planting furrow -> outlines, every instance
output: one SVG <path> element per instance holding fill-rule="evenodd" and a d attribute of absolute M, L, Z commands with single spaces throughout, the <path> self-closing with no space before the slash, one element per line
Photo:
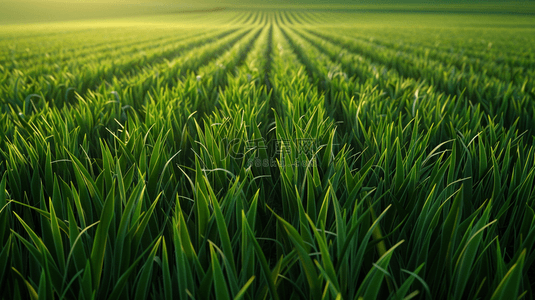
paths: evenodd
<path fill-rule="evenodd" d="M 314 75 L 319 73 L 317 67 L 318 66 L 303 56 L 302 49 L 296 44 L 295 44 L 294 40 L 289 37 L 286 31 L 288 27 L 284 26 L 286 27 L 281 26 L 280 28 L 283 35 L 289 44 L 292 50 L 295 54 L 302 65 L 305 66 L 306 71 L 310 80 L 313 80 L 315 78 Z M 316 86 L 317 82 L 313 81 L 312 82 L 312 84 Z"/>
<path fill-rule="evenodd" d="M 287 26 L 294 26 L 293 21 L 290 17 L 288 11 L 289 10 L 284 10 L 282 11 L 281 12 L 281 16 L 284 21 L 284 25 Z"/>
<path fill-rule="evenodd" d="M 238 13 L 238 15 L 235 19 L 228 23 L 231 25 L 242 25 L 244 19 L 248 18 L 248 13 L 246 12 L 240 12 L 242 13 Z"/>
<path fill-rule="evenodd" d="M 279 19 L 279 15 L 280 11 L 278 10 L 275 10 L 271 11 L 273 23 L 276 25 L 278 25 L 280 21 Z"/>
<path fill-rule="evenodd" d="M 274 11 L 273 14 L 273 24 L 278 25 L 276 26 L 280 26 L 279 13 L 278 11 Z"/>
<path fill-rule="evenodd" d="M 232 76 L 236 74 L 238 68 L 244 63 L 247 56 L 255 42 L 263 30 L 259 28 L 252 30 L 224 54 L 212 64 L 200 68 L 195 72 L 190 72 L 190 80 L 195 80 L 200 81 L 198 85 L 201 91 L 197 101 L 196 109 L 197 113 L 196 117 L 200 120 L 211 113 L 218 105 L 219 92 L 224 92 L 228 83 L 228 76 Z"/>
<path fill-rule="evenodd" d="M 261 17 L 259 21 L 259 25 L 262 26 L 267 26 L 266 13 L 267 12 L 263 11 L 261 13 Z"/>
<path fill-rule="evenodd" d="M 195 49 L 191 50 L 183 56 L 169 63 L 170 69 L 150 68 L 149 72 L 157 71 L 157 72 L 171 75 L 170 79 L 175 78 L 173 74 L 178 74 L 178 80 L 182 76 L 186 75 L 189 73 L 195 73 L 196 70 L 216 60 L 221 56 L 228 52 L 233 46 L 241 41 L 245 36 L 250 35 L 255 29 L 245 28 L 238 31 L 237 33 L 215 41 L 216 47 L 210 44 L 201 46 L 201 49 Z M 222 64 L 220 67 L 224 67 Z"/>
<path fill-rule="evenodd" d="M 265 12 L 263 11 L 259 11 L 259 15 L 256 25 L 259 26 L 264 26 L 265 22 Z"/>
<path fill-rule="evenodd" d="M 459 102 L 457 98 L 450 95 L 445 99 L 444 95 L 439 95 L 442 91 L 434 86 L 416 79 L 404 79 L 394 70 L 388 70 L 384 67 L 380 69 L 370 61 L 360 56 L 348 53 L 340 47 L 304 31 L 298 30 L 302 37 L 318 49 L 329 56 L 332 60 L 341 63 L 343 73 L 338 73 L 335 68 L 325 80 L 331 85 L 337 74 L 343 75 L 340 80 L 347 91 L 338 96 L 330 94 L 330 99 L 339 98 L 334 102 L 344 107 L 344 111 L 352 111 L 347 105 L 351 95 L 360 98 L 364 95 L 373 95 L 378 99 L 384 99 L 384 95 L 391 97 L 395 113 L 390 117 L 400 116 L 404 110 L 410 111 L 413 118 L 418 110 L 424 106 L 428 107 L 428 114 L 446 116 L 445 112 L 449 111 L 454 124 L 462 127 L 463 122 L 471 123 L 476 122 L 483 122 L 488 118 L 480 113 L 484 111 L 477 109 L 469 118 L 463 113 L 459 113 L 456 109 L 473 110 L 473 106 L 466 101 L 458 109 L 457 104 L 452 108 L 445 109 L 453 103 Z M 374 91 L 359 90 L 358 86 L 347 85 L 343 77 L 351 77 L 356 75 L 363 87 L 379 87 Z M 440 122 L 437 124 L 432 120 L 425 118 L 424 123 L 428 131 L 432 128 L 443 130 L 447 123 Z M 374 109 L 386 113 L 389 106 Z M 369 120 L 366 124 L 373 124 L 373 117 L 367 116 Z M 346 123 L 353 124 L 354 120 L 346 118 Z M 359 106 L 356 112 L 365 110 Z M 360 100 L 356 103 L 372 102 Z M 405 119 L 402 123 L 407 123 L 411 119 Z M 442 111 L 438 113 L 438 107 L 442 107 Z M 345 98 L 345 100 L 340 101 L 340 97 Z M 358 126 L 357 122 L 352 127 Z M 419 96 L 418 92 L 425 97 Z M 420 100 L 421 97 L 426 101 Z"/>
<path fill-rule="evenodd" d="M 397 81 L 387 81 L 377 78 L 367 78 L 363 80 L 359 77 L 363 74 L 373 74 L 370 67 L 362 64 L 356 64 L 354 59 L 340 61 L 340 50 L 332 46 L 329 53 L 316 44 L 300 35 L 297 30 L 293 30 L 287 28 L 283 32 L 303 65 L 305 65 L 309 76 L 313 81 L 318 93 L 325 97 L 324 106 L 330 117 L 340 124 L 336 125 L 343 130 L 340 132 L 350 132 L 355 130 L 355 121 L 354 116 L 346 113 L 354 103 L 354 97 L 363 102 L 362 96 L 368 95 L 367 100 L 372 102 L 379 101 L 384 101 L 386 93 L 382 88 L 387 88 L 393 85 L 396 86 L 401 79 L 392 79 Z M 392 105 L 405 101 L 405 97 L 400 97 L 400 99 L 395 99 L 400 89 L 395 89 L 391 94 L 394 99 L 392 99 Z M 363 145 L 356 140 L 352 140 L 352 145 L 358 150 L 364 150 Z M 397 113 L 391 114 L 394 122 L 396 119 Z M 402 107 L 401 105 L 397 111 L 401 111 Z M 404 119 L 404 123 L 410 121 Z"/>
<path fill-rule="evenodd" d="M 375 76 L 372 66 L 365 61 L 353 59 L 332 44 L 327 47 L 327 42 L 313 39 L 313 37 L 305 38 L 304 31 L 295 30 L 299 36 L 290 33 L 291 37 L 295 39 L 294 48 L 300 52 L 303 60 L 309 62 L 312 58 L 318 64 L 311 75 L 325 85 L 318 85 L 318 90 L 325 92 L 326 102 L 330 102 L 332 108 L 328 109 L 336 120 L 344 122 L 340 125 L 342 132 L 351 133 L 355 136 L 349 141 L 357 151 L 364 151 L 370 147 L 369 142 L 363 143 L 364 139 L 368 141 L 370 132 L 381 132 L 392 123 L 405 127 L 415 122 L 414 117 L 419 124 L 417 130 L 430 134 L 426 147 L 433 148 L 455 137 L 454 133 L 442 134 L 442 138 L 439 132 L 448 132 L 448 127 L 461 128 L 470 123 L 475 128 L 481 125 L 481 120 L 485 118 L 482 111 L 471 111 L 471 107 L 459 106 L 453 97 L 445 98 L 431 86 L 424 85 L 412 79 L 403 79 L 390 72 L 386 75 Z M 368 74 L 373 78 L 361 79 L 353 77 L 352 71 L 356 74 Z M 384 151 L 376 143 L 371 150 L 373 153 Z M 471 130 L 462 134 L 466 136 L 474 136 L 479 132 Z M 325 53 L 330 59 L 324 58 Z M 420 99 L 419 95 L 425 95 Z"/>
<path fill-rule="evenodd" d="M 72 88 L 76 90 L 79 94 L 84 94 L 87 90 L 96 88 L 103 82 L 110 82 L 119 78 L 132 76 L 137 73 L 143 68 L 147 68 L 146 64 L 152 63 L 151 68 L 161 68 L 170 63 L 168 62 L 160 63 L 168 58 L 174 58 L 172 62 L 192 51 L 184 52 L 184 50 L 205 44 L 208 40 L 217 41 L 222 38 L 232 38 L 241 33 L 233 29 L 220 32 L 212 33 L 172 45 L 163 49 L 155 49 L 151 56 L 127 58 L 119 64 L 114 63 L 114 60 L 101 62 L 97 65 L 87 65 L 83 70 L 78 71 L 85 76 L 75 76 L 69 73 L 60 73 L 56 74 L 57 78 L 48 76 L 40 78 L 33 82 L 27 83 L 22 82 L 12 79 L 6 89 L 0 91 L 4 93 L 4 100 L 16 106 L 20 106 L 21 100 L 31 94 L 36 94 L 48 101 L 55 99 L 57 105 L 67 101 L 67 91 Z"/>
<path fill-rule="evenodd" d="M 321 102 L 320 108 L 323 109 L 323 99 L 318 96 L 307 75 L 306 70 L 294 53 L 293 49 L 284 36 L 280 26 L 274 26 L 273 31 L 273 45 L 276 47 L 273 56 L 273 64 L 270 75 L 270 81 L 272 85 L 274 95 L 277 104 L 274 108 L 280 118 L 287 118 L 297 120 L 303 115 L 312 114 L 312 109 L 317 107 Z M 292 81 L 287 81 L 283 78 L 292 78 Z"/>
<path fill-rule="evenodd" d="M 270 81 L 270 75 L 272 71 L 273 61 L 273 27 L 274 25 L 272 21 L 270 21 L 268 37 L 267 38 L 267 46 L 265 47 L 265 51 L 264 56 L 266 60 L 265 67 L 263 68 L 264 72 L 263 73 L 264 77 L 263 81 L 265 86 L 266 86 L 267 91 L 271 93 L 272 89 L 272 85 Z M 270 98 L 273 99 L 273 97 Z"/>
<path fill-rule="evenodd" d="M 342 44 L 353 52 L 361 53 L 366 57 L 385 65 L 387 68 L 396 70 L 400 74 L 407 77 L 424 80 L 447 95 L 454 95 L 465 100 L 474 100 L 481 104 L 488 115 L 492 118 L 497 117 L 509 127 L 513 125 L 520 116 L 517 128 L 523 131 L 531 132 L 535 126 L 532 116 L 535 115 L 535 111 L 532 103 L 534 98 L 530 94 L 530 89 L 526 90 L 526 86 L 519 87 L 491 78 L 478 75 L 474 73 L 460 72 L 439 62 L 400 56 L 386 49 L 380 52 L 376 49 L 338 36 L 315 32 L 310 33 L 334 43 Z"/>
<path fill-rule="evenodd" d="M 309 12 L 305 11 L 300 11 L 302 12 L 295 12 L 296 17 L 300 18 L 302 24 L 306 26 L 312 26 L 319 23 L 318 22 L 318 21 L 314 19 L 311 16 Z"/>
<path fill-rule="evenodd" d="M 71 33 L 62 33 L 53 39 L 45 37 L 41 38 L 33 38 L 23 42 L 0 44 L 6 50 L 5 59 L 9 60 L 22 61 L 31 60 L 35 58 L 41 58 L 62 53 L 77 52 L 87 50 L 87 45 L 91 45 L 94 47 L 100 47 L 106 45 L 112 46 L 118 44 L 136 40 L 143 41 L 139 36 L 133 37 L 133 33 L 139 35 L 140 31 L 129 28 L 109 28 L 111 29 L 91 28 L 93 29 L 81 30 Z M 143 28 L 142 32 L 146 32 L 153 39 L 159 37 L 168 35 L 168 29 L 162 34 L 161 30 Z"/>
<path fill-rule="evenodd" d="M 259 10 L 258 15 L 254 24 L 254 26 L 262 26 L 264 22 L 264 14 L 261 10 L 260 12 Z"/>
<path fill-rule="evenodd" d="M 241 24 L 244 24 L 245 25 L 249 23 L 252 18 L 254 14 L 254 12 L 250 12 L 246 13 L 247 15 L 247 16 L 242 22 L 241 20 Z"/>
<path fill-rule="evenodd" d="M 183 74 L 176 78 L 169 76 L 162 78 L 155 78 L 143 85 L 143 89 L 137 89 L 129 93 L 125 93 L 120 96 L 122 103 L 136 107 L 149 106 L 154 107 L 143 118 L 149 124 L 156 122 L 160 124 L 154 117 L 161 114 L 159 106 L 164 105 L 171 109 L 167 113 L 172 114 L 175 109 L 184 110 L 179 117 L 171 117 L 177 119 L 179 124 L 185 124 L 194 117 L 204 131 L 205 126 L 203 126 L 204 119 L 213 112 L 218 104 L 219 94 L 223 92 L 228 84 L 227 76 L 232 76 L 233 70 L 241 66 L 247 54 L 261 32 L 260 28 L 247 31 L 244 37 L 221 49 L 225 51 L 220 55 L 213 55 L 219 50 L 209 49 L 197 57 L 198 62 L 183 70 L 168 70 L 163 74 Z M 195 166 L 194 155 L 190 148 L 182 148 L 181 158 L 182 166 L 189 168 Z M 124 91 L 128 90 L 128 85 L 118 84 L 109 88 Z M 178 126 L 173 134 L 177 136 L 181 135 L 182 126 Z M 192 140 L 203 136 L 190 131 Z M 131 86 L 138 80 L 133 78 Z M 151 80 L 151 78 L 141 80 Z M 164 127 L 157 126 L 158 129 Z"/>
<path fill-rule="evenodd" d="M 250 122 L 266 125 L 269 120 L 266 117 L 269 104 L 264 103 L 266 97 L 269 92 L 265 82 L 265 77 L 267 76 L 270 62 L 270 39 L 272 36 L 272 27 L 263 27 L 245 47 L 247 52 L 243 51 L 241 55 L 244 59 L 237 63 L 235 72 L 228 71 L 224 88 L 220 89 L 218 97 L 220 104 L 216 112 L 221 112 L 219 118 L 232 117 L 239 115 L 242 111 L 251 112 L 258 120 Z M 257 102 L 255 97 L 248 98 L 238 97 L 233 97 L 234 92 L 240 95 L 244 88 L 247 93 L 260 93 L 265 95 Z M 245 100 L 250 102 L 241 102 Z"/>
<path fill-rule="evenodd" d="M 305 24 L 305 23 L 301 17 L 301 14 L 294 11 L 290 11 L 288 12 L 291 16 L 291 18 L 292 18 L 295 25 L 301 25 Z"/>
<path fill-rule="evenodd" d="M 105 49 L 91 49 L 82 53 L 74 53 L 66 57 L 51 57 L 43 61 L 39 65 L 30 64 L 31 67 L 20 65 L 14 65 L 13 67 L 23 72 L 25 77 L 35 77 L 41 74 L 53 74 L 58 72 L 67 72 L 76 74 L 78 70 L 85 65 L 98 63 L 103 60 L 109 60 L 109 58 L 128 56 L 132 58 L 136 57 L 143 58 L 151 54 L 152 50 L 160 51 L 171 46 L 196 36 L 202 35 L 207 33 L 207 31 L 200 31 L 195 33 L 178 36 L 169 37 L 158 40 L 150 39 L 147 43 L 139 42 L 130 42 L 124 45 L 119 45 L 113 48 L 106 47 Z M 12 73 L 14 69 L 7 69 Z"/>
<path fill-rule="evenodd" d="M 159 94 L 165 94 L 167 97 L 174 94 L 177 90 L 182 89 L 180 93 L 192 99 L 192 103 L 196 103 L 196 99 L 201 96 L 196 87 L 202 76 L 197 79 L 195 72 L 204 66 L 208 65 L 226 53 L 247 34 L 252 31 L 249 29 L 243 29 L 222 39 L 188 51 L 178 58 L 170 62 L 148 68 L 143 68 L 138 73 L 120 79 L 116 78 L 111 82 L 98 86 L 95 91 L 104 94 L 116 93 L 116 97 L 118 97 L 123 105 L 128 105 L 136 109 L 141 109 L 145 102 L 150 101 Z M 196 104 L 193 104 L 192 111 L 195 110 Z M 193 91 L 193 96 L 189 95 Z"/>
<path fill-rule="evenodd" d="M 311 25 L 311 21 L 307 18 L 305 16 L 304 11 L 293 11 L 292 13 L 294 17 L 300 25 L 306 26 L 310 26 Z"/>
<path fill-rule="evenodd" d="M 331 96 L 328 85 L 327 80 L 331 74 L 329 69 L 333 70 L 333 66 L 328 65 L 326 66 L 321 63 L 326 58 L 322 58 L 319 53 L 315 53 L 314 59 L 309 55 L 307 55 L 305 48 L 307 48 L 310 54 L 311 48 L 307 47 L 301 41 L 297 40 L 295 35 L 289 32 L 288 26 L 286 29 L 282 29 L 282 32 L 297 56 L 299 60 L 306 68 L 309 77 L 312 81 L 317 90 L 318 94 L 323 95 L 325 99 L 324 103 L 326 111 L 330 112 L 330 116 L 336 120 L 340 121 L 341 109 L 340 105 L 333 105 Z"/>
<path fill-rule="evenodd" d="M 317 21 L 314 23 L 325 24 L 329 24 L 332 19 L 331 20 L 328 16 L 328 12 L 324 11 L 314 11 L 309 13 L 312 15 L 312 19 Z"/>
<path fill-rule="evenodd" d="M 143 45 L 144 43 L 148 43 L 166 39 L 175 35 L 175 32 L 166 32 L 165 34 L 157 33 L 151 35 L 144 38 L 134 38 L 127 34 L 121 37 L 110 38 L 110 40 L 102 42 L 103 37 L 93 38 L 97 41 L 102 41 L 94 43 L 90 40 L 84 39 L 83 46 L 72 47 L 72 41 L 78 40 L 83 40 L 79 36 L 70 37 L 64 36 L 44 47 L 47 51 L 34 53 L 28 56 L 18 58 L 15 51 L 11 56 L 0 59 L 0 63 L 22 66 L 26 66 L 29 64 L 34 64 L 38 61 L 42 63 L 47 61 L 52 62 L 58 60 L 64 61 L 71 58 L 80 57 L 98 52 L 101 53 L 130 46 L 137 44 Z M 34 45 L 39 42 L 33 42 Z M 30 47 L 33 45 L 27 45 Z"/>
<path fill-rule="evenodd" d="M 288 10 L 284 10 L 286 11 L 283 11 L 283 15 L 287 23 L 287 26 L 292 26 L 297 25 L 294 22 L 294 20 L 292 16 Z"/>
<path fill-rule="evenodd" d="M 512 63 L 518 66 L 522 66 L 522 62 L 532 65 L 535 61 L 535 57 L 532 52 L 533 42 L 525 34 L 513 35 L 512 37 L 508 31 L 492 31 L 492 34 L 484 30 L 471 32 L 468 33 L 467 38 L 479 37 L 480 40 L 469 42 L 455 35 L 448 35 L 447 31 L 433 35 L 428 39 L 423 40 L 412 37 L 410 30 L 407 36 L 403 35 L 395 35 L 387 34 L 378 39 L 379 42 L 401 44 L 406 46 L 402 41 L 410 42 L 410 46 L 421 47 L 425 47 L 444 52 L 459 52 L 471 58 L 487 60 L 495 60 L 501 63 Z M 345 31 L 350 35 L 355 35 L 360 36 L 365 39 L 361 32 Z"/>
<path fill-rule="evenodd" d="M 296 12 L 296 16 L 297 14 L 300 18 L 301 16 L 302 23 L 305 25 L 310 25 L 319 24 L 317 17 L 313 13 L 306 11 L 302 11 L 300 12 Z"/>
<path fill-rule="evenodd" d="M 301 36 L 305 40 L 321 52 L 329 57 L 334 62 L 340 63 L 343 68 L 343 73 L 332 74 L 333 77 L 337 75 L 350 78 L 355 78 L 361 83 L 368 82 L 373 85 L 378 85 L 382 88 L 386 87 L 382 81 L 378 80 L 379 78 L 377 70 L 373 70 L 373 63 L 368 59 L 358 54 L 348 53 L 346 49 L 338 45 L 312 35 L 306 31 L 296 29 L 295 32 Z"/>
<path fill-rule="evenodd" d="M 263 12 L 262 10 L 262 20 L 260 25 L 263 26 L 269 26 L 270 24 L 269 17 L 268 19 L 269 13 L 269 12 L 264 10 Z"/>
<path fill-rule="evenodd" d="M 153 44 L 151 48 L 156 48 L 156 46 L 158 46 L 162 45 L 162 42 L 168 42 L 177 41 L 179 42 L 193 35 L 188 35 L 184 37 L 172 37 L 168 40 L 161 41 L 160 43 L 154 43 L 158 41 L 150 41 L 146 44 L 149 45 Z M 56 75 L 53 73 L 58 71 L 42 69 L 42 73 L 48 74 L 52 73 L 50 74 Z M 53 57 L 50 60 L 55 64 L 50 66 L 54 66 L 57 68 L 56 64 L 58 59 Z M 136 47 L 136 43 L 132 43 L 130 48 L 134 50 L 134 51 L 140 47 Z M 101 54 L 97 54 L 97 57 L 105 57 L 107 56 L 103 53 Z M 151 55 L 152 52 L 145 52 L 144 56 Z M 44 66 L 38 65 L 34 69 L 44 68 Z M 119 47 L 118 49 L 119 51 L 123 49 L 129 49 L 127 48 L 123 48 Z M 107 59 L 108 63 L 113 60 Z M 137 56 L 141 55 L 143 53 L 138 53 Z M 76 63 L 76 60 L 72 60 L 73 63 Z M 87 63 L 87 61 L 86 61 L 81 60 L 85 63 Z M 141 47 L 144 44 L 140 44 Z M 173 47 L 173 44 L 169 45 Z M 25 73 L 27 73 L 26 71 L 25 69 Z"/>
<path fill-rule="evenodd" d="M 392 51 L 397 51 L 402 54 L 408 56 L 413 56 L 416 54 L 427 59 L 431 58 L 438 61 L 446 61 L 454 64 L 462 73 L 465 69 L 474 70 L 481 74 L 486 74 L 504 81 L 514 82 L 518 86 L 524 84 L 528 78 L 532 78 L 535 74 L 531 69 L 535 65 L 535 61 L 530 62 L 526 61 L 519 62 L 519 61 L 512 62 L 498 61 L 488 56 L 473 57 L 455 53 L 433 49 L 428 46 L 416 46 L 411 44 L 407 45 L 405 44 L 401 45 L 391 42 L 373 39 L 373 44 L 380 45 L 377 47 L 385 47 Z M 362 36 L 357 37 L 350 35 L 365 43 L 369 42 Z"/>
<path fill-rule="evenodd" d="M 258 25 L 257 23 L 261 13 L 258 11 L 256 12 L 255 13 L 255 14 L 252 20 L 249 25 L 253 26 Z"/>
<path fill-rule="evenodd" d="M 534 87 L 533 82 L 521 72 L 513 71 L 509 68 L 504 69 L 502 65 L 495 66 L 489 66 L 489 71 L 484 65 L 480 67 L 474 63 L 468 64 L 465 62 L 455 60 L 455 58 L 448 55 L 444 56 L 436 56 L 438 60 L 434 59 L 430 59 L 433 55 L 426 51 L 419 52 L 415 51 L 411 52 L 401 51 L 369 42 L 362 39 L 350 41 L 350 39 L 346 40 L 350 43 L 345 45 L 354 44 L 353 47 L 359 47 L 359 50 L 369 55 L 373 52 L 381 53 L 386 52 L 407 61 L 426 61 L 427 64 L 436 65 L 441 69 L 450 69 L 454 66 L 460 70 L 453 69 L 454 72 L 465 73 L 473 73 L 474 69 L 479 72 L 478 76 L 497 80 L 515 82 L 515 86 L 529 90 Z M 499 71 L 490 71 L 494 67 Z M 321 34 L 326 34 L 325 32 L 321 31 Z M 420 55 L 415 55 L 414 53 L 418 53 Z M 446 65 L 443 61 L 447 62 Z"/>
<path fill-rule="evenodd" d="M 456 54 L 465 56 L 473 62 L 478 59 L 485 61 L 496 61 L 497 63 L 509 65 L 512 67 L 533 67 L 535 64 L 535 57 L 529 49 L 532 43 L 523 39 L 519 41 L 515 40 L 511 41 L 500 39 L 506 33 L 497 33 L 496 40 L 502 43 L 496 45 L 491 42 L 485 45 L 487 47 L 477 46 L 472 46 L 468 43 L 459 43 L 459 39 L 454 37 L 449 38 L 440 35 L 432 38 L 428 41 L 415 41 L 408 44 L 399 40 L 399 35 L 396 39 L 388 40 L 388 36 L 378 39 L 374 37 L 373 41 L 382 45 L 396 48 L 405 49 L 409 51 L 413 49 L 417 51 L 421 48 L 428 48 L 441 54 Z M 361 39 L 366 40 L 366 36 L 355 32 L 347 31 L 348 35 L 359 37 Z M 528 43 L 525 47 L 529 50 L 523 49 L 511 49 L 515 44 Z M 410 41 L 407 37 L 404 42 Z M 503 53 L 507 50 L 507 56 Z M 448 49 L 445 45 L 449 45 Z"/>

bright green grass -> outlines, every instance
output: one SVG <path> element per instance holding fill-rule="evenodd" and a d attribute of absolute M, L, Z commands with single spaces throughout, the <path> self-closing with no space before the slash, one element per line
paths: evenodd
<path fill-rule="evenodd" d="M 145 299 L 304 299 L 501 299 L 534 298 L 535 188 L 535 21 L 532 16 L 496 13 L 420 13 L 380 9 L 372 5 L 350 12 L 316 7 L 275 9 L 264 6 L 253 9 L 236 6 L 216 12 L 126 16 L 120 18 L 4 25 L 0 31 L 0 299 Z"/>

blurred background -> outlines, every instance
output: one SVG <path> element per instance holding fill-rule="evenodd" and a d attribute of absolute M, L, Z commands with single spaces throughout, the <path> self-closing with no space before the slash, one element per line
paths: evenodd
<path fill-rule="evenodd" d="M 0 24 L 13 24 L 51 22 L 72 20 L 95 19 L 102 19 L 168 13 L 195 12 L 209 10 L 264 8 L 282 8 L 337 9 L 345 11 L 354 10 L 376 12 L 456 12 L 460 13 L 481 12 L 493 14 L 514 13 L 521 15 L 535 15 L 535 1 L 479 1 L 475 0 L 463 1 L 440 1 L 418 0 L 403 1 L 381 0 L 377 1 L 365 0 L 360 1 L 342 0 L 237 0 L 159 0 L 155 1 L 141 0 L 6 0 L 0 0 Z"/>

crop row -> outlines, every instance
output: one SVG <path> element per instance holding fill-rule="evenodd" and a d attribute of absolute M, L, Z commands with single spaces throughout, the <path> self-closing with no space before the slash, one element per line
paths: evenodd
<path fill-rule="evenodd" d="M 56 58 L 74 64 L 55 70 L 38 54 L 8 71 L 0 80 L 0 278 L 0 297 L 79 298 L 183 298 L 208 299 L 309 298 L 326 299 L 349 298 L 482 298 L 507 299 L 533 295 L 531 270 L 535 261 L 535 165 L 533 93 L 529 56 L 497 63 L 500 72 L 494 72 L 490 54 L 477 52 L 474 45 L 465 57 L 430 47 L 432 42 L 413 45 L 408 33 L 404 44 L 370 39 L 352 29 L 329 30 L 330 14 L 296 10 L 223 12 L 212 25 L 186 32 L 182 29 L 144 38 L 137 44 L 126 38 L 94 55 L 78 47 L 71 56 L 55 51 Z M 230 26 L 214 26 L 226 20 Z M 102 59 L 112 53 L 119 57 Z M 143 47 L 145 55 L 136 54 Z"/>

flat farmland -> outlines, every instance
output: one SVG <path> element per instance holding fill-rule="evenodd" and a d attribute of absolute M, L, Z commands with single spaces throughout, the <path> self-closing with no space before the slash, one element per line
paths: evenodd
<path fill-rule="evenodd" d="M 0 28 L 0 299 L 533 299 L 535 295 L 535 10 L 532 5 L 460 5 L 419 7 L 415 6 L 338 5 L 268 5 L 217 7 L 101 19 L 5 23 Z"/>

